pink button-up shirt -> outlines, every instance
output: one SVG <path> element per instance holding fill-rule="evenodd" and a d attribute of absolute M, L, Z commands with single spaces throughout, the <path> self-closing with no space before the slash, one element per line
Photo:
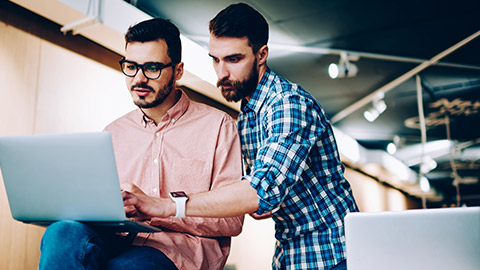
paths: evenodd
<path fill-rule="evenodd" d="M 157 125 L 146 117 L 140 109 L 136 109 L 108 125 L 105 129 L 111 133 L 120 181 L 122 184 L 133 183 L 139 187 L 148 195 L 170 199 L 169 192 L 182 190 L 189 194 L 207 191 L 241 180 L 241 151 L 236 125 L 232 118 L 223 112 L 203 104 L 190 101 L 184 93 L 180 91 L 181 97 Z M 144 245 L 157 248 L 172 260 L 179 269 L 222 269 L 229 253 L 231 236 L 239 235 L 243 224 L 243 216 L 231 218 L 200 218 L 196 217 L 176 218 L 153 218 L 150 224 L 168 229 L 161 232 L 150 234 L 139 234 L 135 240 L 133 245 Z"/>

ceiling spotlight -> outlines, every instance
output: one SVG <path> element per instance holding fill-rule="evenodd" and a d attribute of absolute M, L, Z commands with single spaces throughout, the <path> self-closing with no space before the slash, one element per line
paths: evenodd
<path fill-rule="evenodd" d="M 340 55 L 340 60 L 338 64 L 334 63 L 331 63 L 328 68 L 328 72 L 329 76 L 333 79 L 347 77 L 353 77 L 357 75 L 358 70 L 357 66 L 350 62 L 349 59 L 348 55 L 344 52 L 343 51 Z"/>
<path fill-rule="evenodd" d="M 430 192 L 431 187 L 429 181 L 426 177 L 422 176 L 420 179 L 419 184 L 420 184 L 420 188 L 422 192 L 426 193 Z"/>
<path fill-rule="evenodd" d="M 369 109 L 364 112 L 364 116 L 369 122 L 373 122 L 374 121 L 386 110 L 387 106 L 383 99 L 384 95 L 383 93 L 379 93 L 376 98 L 372 101 L 372 105 Z"/>
<path fill-rule="evenodd" d="M 390 142 L 387 146 L 387 151 L 389 154 L 394 155 L 396 152 L 397 148 L 395 144 L 396 143 Z"/>
<path fill-rule="evenodd" d="M 433 170 L 437 167 L 437 162 L 430 156 L 428 155 L 424 157 L 422 162 L 420 165 L 420 169 L 424 175 L 425 174 L 426 174 Z"/>

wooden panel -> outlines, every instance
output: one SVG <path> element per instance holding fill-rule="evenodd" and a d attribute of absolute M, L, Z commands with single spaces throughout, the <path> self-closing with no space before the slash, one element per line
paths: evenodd
<path fill-rule="evenodd" d="M 0 58 L 4 62 L 0 66 L 0 80 L 2 84 L 0 91 L 0 136 L 24 134 L 29 134 L 33 132 L 36 97 L 36 86 L 37 82 L 40 45 L 40 39 L 0 21 Z M 12 219 L 2 179 L 0 175 L 0 269 L 37 269 L 39 254 L 39 242 L 44 229 L 31 225 L 25 225 Z"/>
<path fill-rule="evenodd" d="M 27 225 L 14 220 L 11 216 L 5 191 L 2 179 L 0 175 L 0 179 L 2 183 L 0 186 L 0 213 L 1 217 L 0 222 L 0 269 L 8 270 L 27 269 L 37 269 L 40 252 L 39 247 L 41 238 L 44 232 L 44 228 L 32 225 Z"/>
<path fill-rule="evenodd" d="M 99 62 L 111 67 L 116 70 L 119 70 L 119 66 L 118 61 L 122 56 L 95 43 L 81 35 L 65 35 L 59 30 L 62 26 L 24 8 L 10 1 L 0 1 L 0 20 L 6 23 L 31 34 L 40 38 L 46 40 L 91 59 L 94 59 Z M 59 9 L 65 11 L 60 7 L 64 5 L 56 0 L 48 0 L 49 3 L 40 3 L 46 6 L 51 5 L 53 9 Z M 15 2 L 21 2 L 27 6 L 37 5 L 38 0 L 29 0 L 25 1 L 21 0 Z M 67 22 L 74 22 L 78 17 L 74 14 Z M 70 13 L 71 9 L 66 12 Z M 66 16 L 64 13 L 61 17 Z"/>
<path fill-rule="evenodd" d="M 0 66 L 0 80 L 2 84 L 0 91 L 0 135 L 26 134 L 32 132 L 36 97 L 35 91 L 37 80 L 37 71 L 38 67 L 40 43 L 39 39 L 33 36 L 0 22 L 0 58 L 3 62 Z"/>
<path fill-rule="evenodd" d="M 41 52 L 41 61 L 39 67 L 38 100 L 35 125 L 35 133 L 59 133 L 101 131 L 107 124 L 136 107 L 133 103 L 126 87 L 124 75 L 120 72 L 73 52 L 46 41 L 42 41 Z"/>

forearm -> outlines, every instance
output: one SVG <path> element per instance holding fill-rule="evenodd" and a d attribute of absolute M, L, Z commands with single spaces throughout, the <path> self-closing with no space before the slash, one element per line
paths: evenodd
<path fill-rule="evenodd" d="M 206 192 L 190 195 L 186 205 L 186 216 L 203 217 L 234 217 L 239 216 L 253 212 L 258 209 L 258 205 L 257 194 L 254 188 L 250 186 L 249 181 L 243 181 L 228 185 Z"/>
<path fill-rule="evenodd" d="M 186 204 L 186 217 L 204 217 L 223 218 L 236 217 L 256 211 L 258 207 L 257 195 L 255 189 L 250 185 L 249 181 L 244 180 L 233 184 L 223 186 L 213 190 L 206 192 L 194 194 L 189 194 L 189 199 Z M 176 208 L 175 204 L 171 199 L 163 198 L 156 198 L 148 196 L 144 194 L 137 194 L 124 190 L 122 193 L 126 209 L 131 209 L 127 213 L 128 216 L 138 219 L 144 219 L 148 217 L 152 218 L 157 217 L 171 217 L 176 215 Z"/>
<path fill-rule="evenodd" d="M 227 218 L 208 218 L 196 217 L 174 218 L 152 218 L 150 225 L 159 226 L 175 231 L 188 233 L 197 236 L 208 237 L 213 237 L 236 236 L 241 234 L 244 216 L 240 216 Z"/>

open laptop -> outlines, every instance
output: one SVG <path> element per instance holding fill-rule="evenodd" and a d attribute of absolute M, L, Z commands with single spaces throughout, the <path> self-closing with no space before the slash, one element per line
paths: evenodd
<path fill-rule="evenodd" d="M 58 134 L 12 136 L 0 137 L 0 166 L 11 212 L 14 219 L 22 222 L 45 226 L 59 220 L 73 220 L 86 222 L 99 226 L 107 226 L 118 232 L 150 232 L 161 231 L 157 227 L 127 219 L 125 213 L 110 134 L 106 131 L 96 133 Z"/>
<path fill-rule="evenodd" d="M 406 270 L 422 270 L 426 269 L 445 270 L 457 269 L 462 270 L 480 270 L 480 207 L 465 207 L 460 208 L 413 210 L 390 212 L 366 213 L 351 213 L 346 216 L 345 221 L 346 250 L 347 254 L 347 269 L 352 270 Z"/>

